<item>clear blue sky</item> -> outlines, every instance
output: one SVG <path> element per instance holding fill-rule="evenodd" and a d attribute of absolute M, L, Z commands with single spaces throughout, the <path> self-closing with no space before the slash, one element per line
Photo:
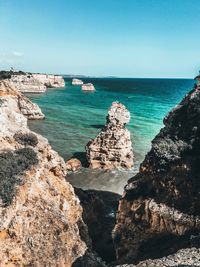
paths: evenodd
<path fill-rule="evenodd" d="M 31 0 L 0 0 L 0 69 L 8 69 L 12 66 L 18 69 L 39 72 L 80 74 L 100 76 L 109 75 L 128 77 L 193 77 L 200 68 L 200 0 Z"/>

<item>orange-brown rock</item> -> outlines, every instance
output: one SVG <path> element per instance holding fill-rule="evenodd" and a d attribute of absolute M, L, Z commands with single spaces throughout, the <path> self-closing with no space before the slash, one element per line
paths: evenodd
<path fill-rule="evenodd" d="M 71 185 L 65 180 L 66 170 L 66 166 L 64 161 L 51 147 L 46 139 L 30 131 L 27 126 L 27 120 L 22 113 L 18 103 L 20 95 L 8 81 L 0 81 L 0 88 L 1 95 L 0 100 L 0 208 L 0 266 L 49 266 L 70 267 L 79 258 L 85 254 L 87 247 L 81 237 L 79 229 L 85 227 L 82 218 L 82 209 Z"/>
<path fill-rule="evenodd" d="M 81 162 L 79 162 L 81 161 L 75 158 L 73 158 L 71 159 L 66 162 L 66 167 L 68 171 L 73 171 L 73 172 L 81 168 L 82 166 Z"/>

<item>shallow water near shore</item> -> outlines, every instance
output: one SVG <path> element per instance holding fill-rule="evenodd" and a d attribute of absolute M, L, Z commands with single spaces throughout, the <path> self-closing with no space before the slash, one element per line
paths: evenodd
<path fill-rule="evenodd" d="M 80 86 L 71 86 L 71 79 L 66 79 L 66 88 L 48 89 L 46 93 L 28 95 L 32 101 L 36 103 L 40 106 L 46 117 L 45 121 L 29 121 L 29 125 L 32 130 L 46 137 L 54 149 L 66 160 L 72 157 L 76 157 L 84 160 L 85 146 L 90 139 L 95 137 L 105 123 L 107 112 L 113 101 L 119 101 L 125 105 L 129 110 L 131 114 L 131 120 L 127 127 L 131 133 L 135 158 L 135 168 L 131 171 L 109 171 L 111 172 L 83 169 L 73 174 L 68 175 L 68 180 L 75 186 L 85 189 L 90 189 L 106 190 L 121 193 L 126 182 L 138 169 L 139 165 L 151 147 L 151 141 L 163 126 L 162 122 L 164 117 L 182 98 L 186 93 L 190 91 L 194 83 L 193 79 L 153 79 L 87 78 L 81 79 L 85 82 L 92 82 L 96 88 L 96 92 L 82 92 Z"/>

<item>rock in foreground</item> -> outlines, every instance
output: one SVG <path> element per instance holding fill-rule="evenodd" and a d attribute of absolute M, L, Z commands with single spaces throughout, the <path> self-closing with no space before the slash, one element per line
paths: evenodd
<path fill-rule="evenodd" d="M 72 85 L 83 85 L 83 81 L 79 79 L 74 79 L 76 78 L 72 79 Z"/>
<path fill-rule="evenodd" d="M 0 266 L 61 266 L 70 267 L 78 258 L 83 256 L 87 248 L 86 244 L 82 241 L 79 230 L 85 228 L 82 218 L 82 209 L 71 185 L 65 180 L 66 168 L 64 160 L 51 148 L 46 139 L 30 131 L 27 126 L 27 120 L 22 113 L 18 104 L 21 96 L 15 88 L 10 85 L 11 81 L 1 81 L 0 86 L 0 191 Z"/>
<path fill-rule="evenodd" d="M 174 108 L 164 120 L 165 127 L 160 132 L 152 142 L 152 148 L 141 165 L 139 173 L 127 182 L 123 197 L 119 205 L 117 220 L 114 233 L 114 238 L 118 261 L 127 262 L 134 262 L 149 258 L 157 258 L 171 254 L 182 248 L 193 246 L 195 240 L 195 244 L 200 245 L 200 164 L 200 87 L 195 87 L 182 101 L 178 106 Z"/>
<path fill-rule="evenodd" d="M 93 84 L 91 83 L 86 83 L 88 84 L 83 84 L 82 86 L 82 90 L 85 91 L 95 91 L 95 88 Z"/>
<path fill-rule="evenodd" d="M 113 102 L 112 106 L 108 112 L 107 123 L 98 136 L 89 142 L 86 147 L 87 158 L 89 162 L 91 168 L 102 168 L 107 169 L 120 168 L 124 168 L 131 169 L 133 166 L 133 153 L 131 140 L 130 136 L 130 132 L 125 128 L 125 124 L 129 122 L 130 118 L 130 113 L 125 106 L 118 102 Z"/>

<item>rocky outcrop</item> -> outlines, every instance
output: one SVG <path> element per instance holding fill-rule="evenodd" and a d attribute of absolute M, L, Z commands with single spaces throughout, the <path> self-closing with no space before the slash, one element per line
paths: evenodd
<path fill-rule="evenodd" d="M 27 126 L 27 119 L 22 113 L 18 103 L 21 96 L 10 81 L 0 81 L 0 192 L 0 266 L 63 266 L 70 267 L 76 260 L 84 255 L 87 249 L 86 243 L 82 240 L 80 232 L 84 232 L 85 226 L 82 220 L 82 209 L 71 185 L 65 180 L 66 170 L 66 166 L 64 161 L 51 147 L 46 139 L 30 131 Z"/>
<path fill-rule="evenodd" d="M 13 75 L 11 76 L 11 80 L 14 84 L 15 87 L 20 91 L 24 93 L 42 93 L 46 91 L 46 86 L 41 82 L 33 77 L 34 76 L 30 74 L 26 74 L 24 75 Z"/>
<path fill-rule="evenodd" d="M 152 147 L 141 166 L 138 174 L 128 181 L 121 201 L 118 210 L 117 223 L 113 234 L 118 260 L 122 262 L 136 262 L 148 258 L 156 258 L 175 253 L 178 249 L 187 247 L 194 246 L 192 240 L 196 240 L 196 244 L 200 244 L 199 240 L 200 226 L 200 153 L 200 88 L 196 85 L 195 88 L 183 99 L 179 105 L 174 108 L 164 120 L 165 127 L 160 132 L 152 142 Z"/>
<path fill-rule="evenodd" d="M 9 95 L 11 100 L 12 98 L 13 100 L 13 105 L 14 107 L 19 109 L 20 111 L 26 118 L 34 120 L 35 119 L 44 119 L 45 117 L 38 105 L 33 103 L 26 97 L 21 93 L 19 92 L 12 81 L 5 79 L 7 80 L 0 80 L 0 93 L 1 101 L 3 101 L 4 97 Z M 12 112 L 12 109 L 7 108 L 7 110 L 8 114 Z M 17 107 L 14 106 L 18 105 L 17 106 Z"/>
<path fill-rule="evenodd" d="M 31 102 L 28 98 L 23 95 L 22 94 L 19 98 L 18 104 L 21 111 L 23 115 L 29 119 L 30 120 L 40 120 L 45 118 L 45 116 L 42 112 L 38 105 L 34 103 Z"/>
<path fill-rule="evenodd" d="M 91 83 L 86 83 L 88 84 L 83 84 L 82 86 L 82 90 L 85 91 L 95 91 L 95 88 L 93 84 Z"/>
<path fill-rule="evenodd" d="M 102 168 L 106 169 L 119 168 L 124 168 L 131 169 L 133 166 L 133 153 L 131 140 L 130 136 L 130 132 L 125 128 L 126 123 L 128 123 L 130 119 L 130 113 L 125 106 L 118 102 L 113 102 L 111 107 L 108 113 L 107 119 L 107 123 L 97 137 L 92 140 L 87 144 L 86 148 L 87 158 L 89 162 L 91 168 Z"/>
<path fill-rule="evenodd" d="M 60 88 L 65 87 L 65 82 L 62 76 L 58 75 L 41 74 L 32 74 L 33 77 L 37 80 L 43 84 L 48 88 Z"/>
<path fill-rule="evenodd" d="M 76 78 L 72 79 L 72 85 L 83 85 L 83 81 L 79 79 L 74 79 Z"/>
<path fill-rule="evenodd" d="M 72 172 L 76 171 L 82 167 L 82 165 L 80 161 L 81 160 L 75 159 L 77 158 L 73 158 L 69 160 L 66 162 L 66 167 L 68 171 L 74 171 Z"/>
<path fill-rule="evenodd" d="M 16 88 L 20 91 L 24 93 L 41 93 L 45 92 L 47 88 L 52 88 L 63 87 L 66 85 L 62 76 L 53 75 L 43 74 L 34 74 L 26 73 L 28 74 L 23 74 L 11 75 L 11 80 L 14 84 Z"/>

